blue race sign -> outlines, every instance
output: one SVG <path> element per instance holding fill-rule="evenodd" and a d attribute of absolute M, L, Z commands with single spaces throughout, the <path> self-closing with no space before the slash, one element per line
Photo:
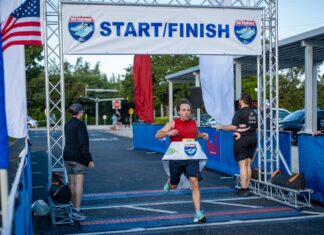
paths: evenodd
<path fill-rule="evenodd" d="M 253 20 L 236 20 L 234 28 L 235 34 L 238 40 L 245 44 L 248 44 L 252 42 L 255 38 L 257 34 L 257 29 L 256 22 Z"/>
<path fill-rule="evenodd" d="M 77 17 L 71 16 L 68 25 L 69 31 L 71 35 L 76 41 L 80 42 L 84 42 L 91 38 L 94 32 L 94 23 L 92 17 L 88 16 L 90 17 L 81 16 L 83 17 Z"/>

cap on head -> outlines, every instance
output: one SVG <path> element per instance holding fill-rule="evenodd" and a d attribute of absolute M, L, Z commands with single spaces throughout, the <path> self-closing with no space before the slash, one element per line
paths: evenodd
<path fill-rule="evenodd" d="M 83 107 L 80 103 L 74 103 L 69 107 L 69 111 L 73 114 L 71 115 L 75 115 L 79 113 L 80 112 L 85 112 L 84 108 Z"/>

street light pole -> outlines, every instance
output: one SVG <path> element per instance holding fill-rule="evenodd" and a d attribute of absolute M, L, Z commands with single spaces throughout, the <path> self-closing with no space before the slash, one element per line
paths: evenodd
<path fill-rule="evenodd" d="M 87 98 L 87 90 L 88 86 L 86 83 L 85 88 L 85 98 Z M 85 113 L 85 122 L 87 126 L 87 113 Z"/>
<path fill-rule="evenodd" d="M 98 126 L 98 121 L 99 107 L 99 100 L 97 97 L 95 101 L 96 105 L 96 126 Z"/>
<path fill-rule="evenodd" d="M 99 103 L 100 101 L 104 101 L 113 100 L 113 98 L 109 99 L 99 99 L 98 97 L 94 99 L 95 98 L 87 97 L 87 91 L 94 92 L 105 92 L 116 93 L 119 91 L 116 89 L 108 89 L 92 88 L 88 88 L 88 85 L 85 85 L 85 98 L 94 101 L 96 104 L 96 118 L 95 125 L 98 126 L 99 124 Z M 86 125 L 87 123 L 87 114 L 85 117 Z M 124 98 L 118 98 L 122 100 Z"/>

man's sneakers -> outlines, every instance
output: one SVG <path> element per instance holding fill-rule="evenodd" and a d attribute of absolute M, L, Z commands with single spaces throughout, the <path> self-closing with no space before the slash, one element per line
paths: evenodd
<path fill-rule="evenodd" d="M 197 211 L 194 218 L 193 222 L 196 223 L 206 223 L 207 221 L 207 219 L 203 212 L 204 211 Z"/>
<path fill-rule="evenodd" d="M 74 208 L 72 208 L 72 216 L 73 220 L 84 220 L 86 219 L 86 215 L 82 212 L 81 211 L 80 209 L 78 210 Z"/>
<path fill-rule="evenodd" d="M 169 185 L 169 181 L 167 181 L 163 188 L 163 190 L 165 193 L 169 193 L 169 192 L 171 188 L 170 183 Z"/>
<path fill-rule="evenodd" d="M 249 192 L 249 188 L 241 188 L 237 191 L 237 195 L 242 196 L 248 196 L 252 195 L 250 191 Z"/>

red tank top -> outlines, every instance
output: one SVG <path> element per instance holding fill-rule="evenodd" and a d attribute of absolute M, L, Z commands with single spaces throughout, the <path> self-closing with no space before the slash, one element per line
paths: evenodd
<path fill-rule="evenodd" d="M 183 121 L 179 118 L 177 118 L 173 121 L 175 122 L 174 127 L 175 130 L 176 128 L 179 132 L 179 134 L 175 136 L 171 136 L 170 138 L 170 142 L 182 141 L 185 138 L 189 138 L 196 139 L 197 135 L 197 130 L 196 121 L 191 119 L 187 120 L 188 121 Z"/>

